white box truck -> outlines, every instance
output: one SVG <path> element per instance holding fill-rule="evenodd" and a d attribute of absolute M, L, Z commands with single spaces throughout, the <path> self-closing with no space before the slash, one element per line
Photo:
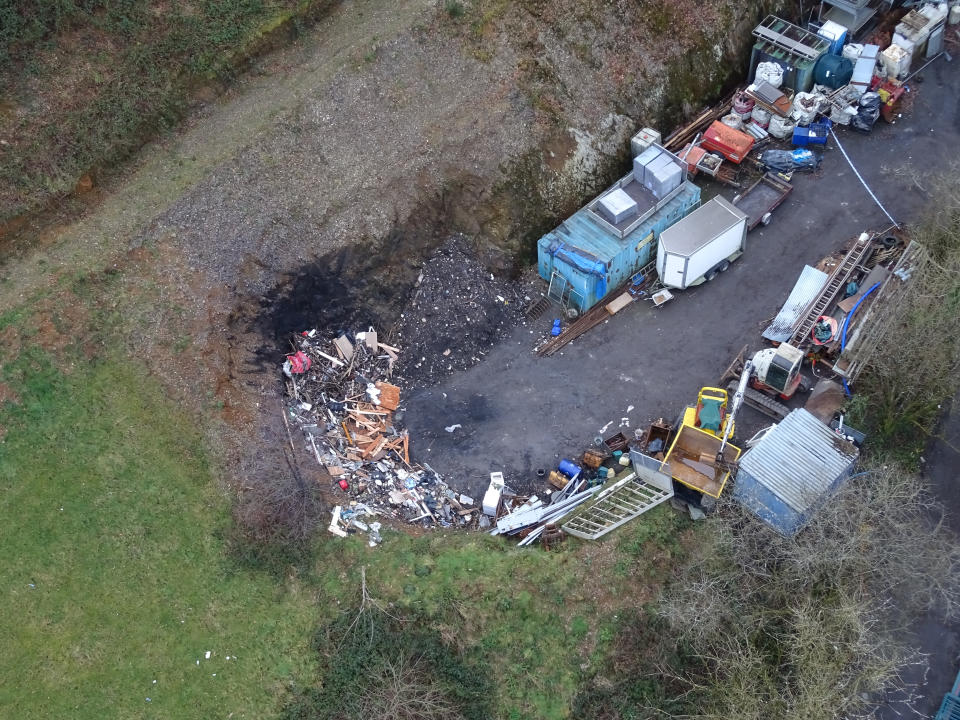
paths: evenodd
<path fill-rule="evenodd" d="M 722 197 L 717 196 L 661 233 L 658 242 L 656 268 L 662 284 L 667 287 L 681 290 L 711 280 L 718 273 L 726 270 L 730 263 L 739 257 L 744 251 L 747 232 L 747 215 Z"/>

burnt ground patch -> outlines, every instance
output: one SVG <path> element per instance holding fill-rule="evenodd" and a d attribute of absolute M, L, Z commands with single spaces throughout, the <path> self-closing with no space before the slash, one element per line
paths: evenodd
<path fill-rule="evenodd" d="M 347 247 L 319 258 L 286 275 L 262 297 L 245 299 L 238 304 L 230 320 L 232 344 L 244 341 L 251 350 L 249 368 L 252 372 L 274 371 L 281 356 L 290 350 L 290 337 L 304 330 L 316 329 L 323 334 L 353 334 L 373 325 L 385 341 L 402 349 L 395 372 L 397 381 L 406 388 L 431 386 L 447 376 L 476 364 L 523 318 L 523 310 L 533 295 L 540 294 L 528 272 L 521 280 L 507 273 L 493 273 L 470 238 L 459 234 L 421 235 L 397 230 L 381 244 Z"/>

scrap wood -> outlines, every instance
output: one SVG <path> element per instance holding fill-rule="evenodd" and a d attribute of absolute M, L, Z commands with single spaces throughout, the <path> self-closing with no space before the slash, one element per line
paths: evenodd
<path fill-rule="evenodd" d="M 550 356 L 570 342 L 611 317 L 603 303 L 598 303 L 565 329 L 559 336 L 552 338 L 538 347 L 536 351 L 539 356 Z M 628 290 L 632 284 L 633 280 L 629 279 L 611 294 L 615 296 Z M 644 281 L 639 287 L 643 287 L 653 268 L 652 262 L 638 273 L 644 275 Z"/>
<path fill-rule="evenodd" d="M 380 344 L 372 328 L 365 333 L 327 336 L 318 333 L 298 334 L 291 338 L 293 349 L 327 361 L 314 363 L 310 371 L 291 375 L 282 406 L 291 449 L 296 453 L 292 427 L 295 423 L 303 433 L 305 448 L 330 475 L 346 481 L 346 488 L 331 487 L 334 493 L 345 492 L 351 499 L 350 507 L 343 503 L 339 517 L 334 518 L 329 531 L 339 534 L 366 525 L 360 518 L 366 514 L 383 514 L 405 521 L 426 525 L 463 526 L 476 521 L 472 513 L 461 515 L 462 504 L 450 502 L 451 492 L 441 475 L 410 462 L 409 435 L 393 429 L 391 419 L 400 397 L 400 387 L 389 382 L 391 367 L 400 349 Z M 327 353 L 350 355 L 347 339 L 357 337 L 349 365 Z M 381 402 L 378 406 L 370 402 L 366 389 L 370 384 L 378 388 Z"/>
<path fill-rule="evenodd" d="M 632 302 L 634 298 L 629 292 L 624 292 L 613 300 L 605 305 L 605 309 L 610 315 L 614 315 Z"/>
<path fill-rule="evenodd" d="M 347 537 L 347 533 L 340 528 L 341 511 L 342 509 L 340 505 L 334 507 L 332 513 L 331 522 L 328 528 L 328 531 L 335 535 L 343 538 Z"/>
<path fill-rule="evenodd" d="M 329 355 L 323 352 L 318 349 L 314 348 L 313 352 L 332 363 L 338 367 L 345 367 L 345 363 L 339 359 Z"/>
<path fill-rule="evenodd" d="M 666 149 L 675 152 L 680 150 L 699 132 L 724 115 L 728 113 L 732 105 L 734 93 L 732 92 L 713 107 L 705 109 L 691 121 L 675 130 L 664 140 L 663 145 Z"/>
<path fill-rule="evenodd" d="M 350 409 L 350 413 L 356 413 L 364 415 L 377 416 L 387 416 L 391 414 L 390 412 L 385 410 L 383 411 L 376 410 L 356 409 Z"/>
<path fill-rule="evenodd" d="M 375 446 L 371 441 L 372 448 L 365 449 L 362 454 L 366 457 L 369 457 L 375 455 L 381 451 L 386 441 L 385 437 L 378 436 Z"/>
<path fill-rule="evenodd" d="M 334 346 L 342 358 L 347 361 L 352 360 L 354 353 L 354 347 L 350 340 L 344 335 L 342 335 L 333 341 Z"/>
<path fill-rule="evenodd" d="M 380 407 L 390 411 L 396 410 L 399 405 L 400 388 L 394 385 L 380 381 L 377 381 L 374 386 L 380 391 Z"/>

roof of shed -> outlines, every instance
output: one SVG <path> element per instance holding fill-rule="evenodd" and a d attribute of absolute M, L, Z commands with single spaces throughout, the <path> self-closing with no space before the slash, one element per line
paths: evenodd
<path fill-rule="evenodd" d="M 819 498 L 831 489 L 836 481 L 850 471 L 859 454 L 855 446 L 836 435 L 833 431 L 804 409 L 795 409 L 763 438 L 756 446 L 745 453 L 740 462 L 740 472 L 746 472 L 759 484 L 764 486 L 796 512 L 803 513 L 815 505 Z"/>

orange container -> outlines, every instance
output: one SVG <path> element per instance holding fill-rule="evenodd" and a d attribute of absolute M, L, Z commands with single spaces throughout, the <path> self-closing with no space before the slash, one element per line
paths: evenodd
<path fill-rule="evenodd" d="M 685 157 L 689 172 L 696 175 L 697 169 L 697 165 L 706 154 L 705 150 L 699 146 L 691 148 L 690 144 L 687 144 L 683 150 L 679 154 L 680 159 Z"/>
<path fill-rule="evenodd" d="M 749 134 L 736 130 L 718 121 L 714 121 L 704 134 L 702 144 L 704 148 L 718 152 L 731 161 L 738 164 L 747 157 L 754 143 L 754 137 Z"/>

